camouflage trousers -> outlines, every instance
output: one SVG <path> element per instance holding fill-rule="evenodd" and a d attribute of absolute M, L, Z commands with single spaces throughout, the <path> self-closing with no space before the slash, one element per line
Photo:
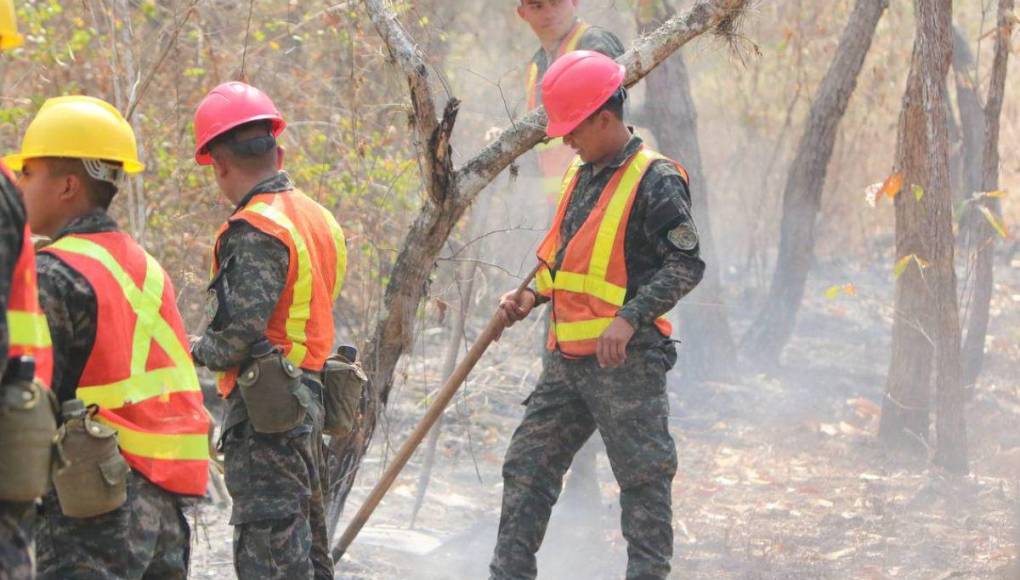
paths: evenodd
<path fill-rule="evenodd" d="M 186 498 L 163 490 L 132 470 L 127 480 L 127 500 L 120 508 L 104 515 L 83 519 L 66 517 L 62 514 L 55 492 L 51 490 L 43 499 L 43 506 L 37 521 L 36 542 L 38 554 L 38 579 L 43 580 L 165 580 L 187 580 L 190 555 L 190 529 L 183 511 Z"/>
<path fill-rule="evenodd" d="M 235 571 L 239 579 L 330 580 L 334 577 L 332 560 L 329 551 L 325 512 L 322 424 L 324 414 L 319 383 L 307 378 L 303 380 L 313 393 L 313 402 L 303 424 L 283 434 L 262 434 L 254 432 L 248 420 L 243 401 L 236 389 L 228 399 L 222 444 L 224 456 L 226 486 L 232 497 L 233 507 L 230 523 L 234 526 L 233 546 Z"/>
<path fill-rule="evenodd" d="M 536 578 L 536 554 L 542 542 L 553 506 L 560 495 L 564 475 L 576 454 L 597 428 L 605 442 L 606 452 L 620 489 L 622 533 L 628 544 L 627 580 L 660 580 L 668 577 L 673 550 L 671 483 L 677 469 L 676 449 L 668 430 L 668 402 L 665 391 L 665 373 L 677 360 L 672 344 L 629 351 L 625 365 L 615 369 L 601 369 L 594 358 L 566 359 L 556 353 L 545 354 L 543 372 L 534 391 L 528 398 L 524 418 L 511 439 L 503 467 L 504 491 L 497 541 L 490 568 L 492 580 L 528 580 Z"/>
<path fill-rule="evenodd" d="M 32 540 L 31 535 L 32 517 L 35 507 L 33 503 L 22 503 L 0 502 L 0 580 L 19 580 L 30 579 L 34 577 L 34 561 L 31 544 Z"/>

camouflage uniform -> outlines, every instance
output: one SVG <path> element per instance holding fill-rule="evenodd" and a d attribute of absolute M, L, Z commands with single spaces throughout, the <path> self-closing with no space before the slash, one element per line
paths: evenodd
<path fill-rule="evenodd" d="M 20 195 L 15 186 L 4 174 L 0 172 L 0 378 L 5 373 L 8 358 L 9 336 L 6 317 L 15 267 L 23 244 L 32 242 L 23 239 L 26 220 L 25 210 Z M 0 580 L 30 578 L 32 574 L 31 537 L 29 525 L 25 518 L 30 514 L 31 504 L 0 502 Z"/>
<path fill-rule="evenodd" d="M 21 580 L 33 578 L 34 561 L 31 548 L 32 538 L 31 528 L 34 505 L 29 503 L 0 502 L 0 580 Z"/>
<path fill-rule="evenodd" d="M 37 543 L 39 578 L 61 579 L 70 577 L 96 579 L 149 578 L 186 578 L 190 549 L 190 530 L 184 515 L 186 498 L 166 491 L 152 484 L 139 474 L 131 472 L 127 502 L 119 509 L 96 518 L 80 519 L 68 518 L 62 514 L 53 491 L 45 496 L 39 518 Z M 84 276 L 53 255 L 42 252 L 37 257 L 40 306 L 47 317 L 53 346 L 54 365 L 52 390 L 60 402 L 74 398 L 77 385 L 93 348 L 97 331 L 97 299 L 91 285 Z M 117 223 L 104 211 L 97 209 L 68 223 L 55 238 L 77 233 L 94 233 L 118 231 Z"/>
<path fill-rule="evenodd" d="M 543 539 L 552 508 L 561 490 L 563 477 L 577 451 L 597 428 L 602 436 L 615 477 L 621 489 L 622 531 L 628 542 L 628 580 L 667 579 L 673 550 L 671 483 L 677 468 L 676 451 L 666 423 L 669 415 L 664 376 L 676 361 L 675 347 L 656 328 L 653 322 L 699 283 L 705 266 L 698 256 L 697 233 L 690 212 L 690 197 L 685 183 L 671 162 L 656 161 L 641 182 L 625 235 L 625 257 L 628 273 L 627 299 L 618 314 L 637 329 L 628 345 L 626 362 L 619 368 L 601 369 L 594 357 L 567 359 L 557 351 L 545 353 L 543 372 L 534 391 L 527 399 L 524 419 L 512 437 L 503 468 L 504 486 L 502 513 L 491 571 L 492 580 L 534 579 L 537 573 L 535 555 Z M 622 151 L 603 167 L 584 164 L 562 224 L 562 240 L 569 240 L 585 221 L 615 170 L 639 149 L 642 140 L 634 136 Z M 555 266 L 563 260 L 562 250 Z"/>
<path fill-rule="evenodd" d="M 325 474 L 323 461 L 321 376 L 306 371 L 303 381 L 314 401 L 303 424 L 284 434 L 256 434 L 248 421 L 244 404 L 236 388 L 227 401 L 221 444 L 225 457 L 225 480 L 234 503 L 230 522 L 234 527 L 234 562 L 238 578 L 333 579 L 333 564 L 329 553 L 325 513 Z M 287 281 L 289 251 L 280 241 L 242 221 L 236 221 L 220 239 L 217 258 L 222 267 L 208 288 L 216 303 L 213 321 L 200 339 L 193 344 L 192 351 L 196 364 L 220 371 L 240 366 L 248 359 L 250 346 L 264 337 L 269 320 Z M 236 207 L 241 208 L 255 194 L 285 191 L 294 187 L 284 172 L 257 185 Z"/>
<path fill-rule="evenodd" d="M 190 555 L 190 529 L 183 512 L 187 498 L 169 493 L 132 470 L 127 481 L 127 499 L 124 505 L 109 513 L 92 518 L 70 518 L 62 515 L 55 491 L 44 496 L 36 537 L 39 560 L 38 579 L 115 580 L 128 579 L 187 580 Z"/>

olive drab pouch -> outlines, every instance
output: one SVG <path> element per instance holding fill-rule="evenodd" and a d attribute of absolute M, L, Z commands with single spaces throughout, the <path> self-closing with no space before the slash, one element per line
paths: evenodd
<path fill-rule="evenodd" d="M 51 393 L 35 380 L 11 380 L 0 386 L 0 500 L 11 502 L 31 502 L 45 493 L 49 484 L 52 461 L 54 438 L 57 432 L 56 417 L 56 402 Z"/>
<path fill-rule="evenodd" d="M 339 348 L 336 354 L 327 359 L 323 372 L 325 418 L 323 432 L 333 437 L 346 437 L 351 433 L 357 421 L 362 397 L 368 378 L 357 359 L 357 351 L 352 347 L 345 346 Z"/>
<path fill-rule="evenodd" d="M 251 356 L 252 361 L 241 373 L 237 380 L 252 428 L 258 433 L 271 434 L 286 432 L 302 424 L 307 412 L 308 399 L 301 382 L 302 370 L 290 361 L 277 349 L 273 347 L 265 340 L 252 347 Z"/>
<path fill-rule="evenodd" d="M 93 419 L 99 408 L 94 405 L 86 408 L 79 399 L 64 402 L 63 409 L 64 423 L 59 430 L 57 438 L 58 465 L 54 473 L 53 480 L 62 513 L 70 518 L 91 518 L 114 511 L 123 505 L 126 499 L 129 468 L 118 447 L 117 431 Z"/>

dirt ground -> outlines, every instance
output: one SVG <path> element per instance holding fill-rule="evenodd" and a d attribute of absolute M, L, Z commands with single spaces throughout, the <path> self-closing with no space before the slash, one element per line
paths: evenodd
<path fill-rule="evenodd" d="M 675 578 L 708 579 L 854 578 L 947 580 L 953 578 L 1020 579 L 1016 563 L 1020 508 L 1020 264 L 999 268 L 986 371 L 974 390 L 969 416 L 972 475 L 950 477 L 923 461 L 910 465 L 885 456 L 877 445 L 876 435 L 890 340 L 892 285 L 887 273 L 839 272 L 815 278 L 852 278 L 858 295 L 827 298 L 824 287 L 810 286 L 795 338 L 785 353 L 783 366 L 769 373 L 734 372 L 732 377 L 703 384 L 687 384 L 678 372 L 671 377 L 671 423 L 680 456 L 680 470 L 674 482 Z M 541 369 L 529 336 L 537 327 L 523 327 L 487 355 L 448 415 L 427 499 L 413 530 L 408 529 L 421 457 L 414 458 L 338 568 L 337 579 L 484 579 L 499 516 L 501 460 L 511 433 L 522 413 L 521 402 Z M 601 498 L 562 498 L 540 557 L 540 579 L 620 579 L 624 574 L 626 546 L 619 532 L 618 492 L 603 454 L 597 460 Z M 376 441 L 349 502 L 350 515 L 380 474 L 387 455 L 401 442 L 422 412 L 427 393 L 437 387 L 442 335 L 436 335 L 433 347 L 409 359 L 392 400 L 397 401 L 382 429 L 390 446 Z M 197 517 L 192 578 L 233 578 L 227 511 L 208 506 Z M 735 306 L 732 316 L 737 332 L 747 324 Z"/>

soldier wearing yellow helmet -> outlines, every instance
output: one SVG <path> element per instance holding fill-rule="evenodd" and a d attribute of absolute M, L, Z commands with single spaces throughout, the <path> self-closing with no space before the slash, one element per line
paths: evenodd
<path fill-rule="evenodd" d="M 172 284 L 166 272 L 138 243 L 120 229 L 107 211 L 126 175 L 143 171 L 131 126 L 112 105 L 94 97 L 68 96 L 47 99 L 25 132 L 20 152 L 3 160 L 22 173 L 18 183 L 25 195 L 28 218 L 33 230 L 54 240 L 38 256 L 39 300 L 48 322 L 54 355 L 52 390 L 62 405 L 63 424 L 58 440 L 60 464 L 53 473 L 54 489 L 44 494 L 36 537 L 39 578 L 148 579 L 187 579 L 190 532 L 183 509 L 190 497 L 204 496 L 208 474 L 208 421 Z"/>
<path fill-rule="evenodd" d="M 38 304 L 34 252 L 22 197 L 8 168 L 0 161 L 0 416 L 4 417 L 0 425 L 0 580 L 11 578 L 31 578 L 34 574 L 29 520 L 35 501 L 49 485 L 51 444 L 55 429 L 55 418 L 47 389 L 51 360 L 47 326 Z M 12 0 L 0 0 L 0 49 L 6 50 L 20 46 L 24 40 L 16 28 L 14 7 Z"/>

